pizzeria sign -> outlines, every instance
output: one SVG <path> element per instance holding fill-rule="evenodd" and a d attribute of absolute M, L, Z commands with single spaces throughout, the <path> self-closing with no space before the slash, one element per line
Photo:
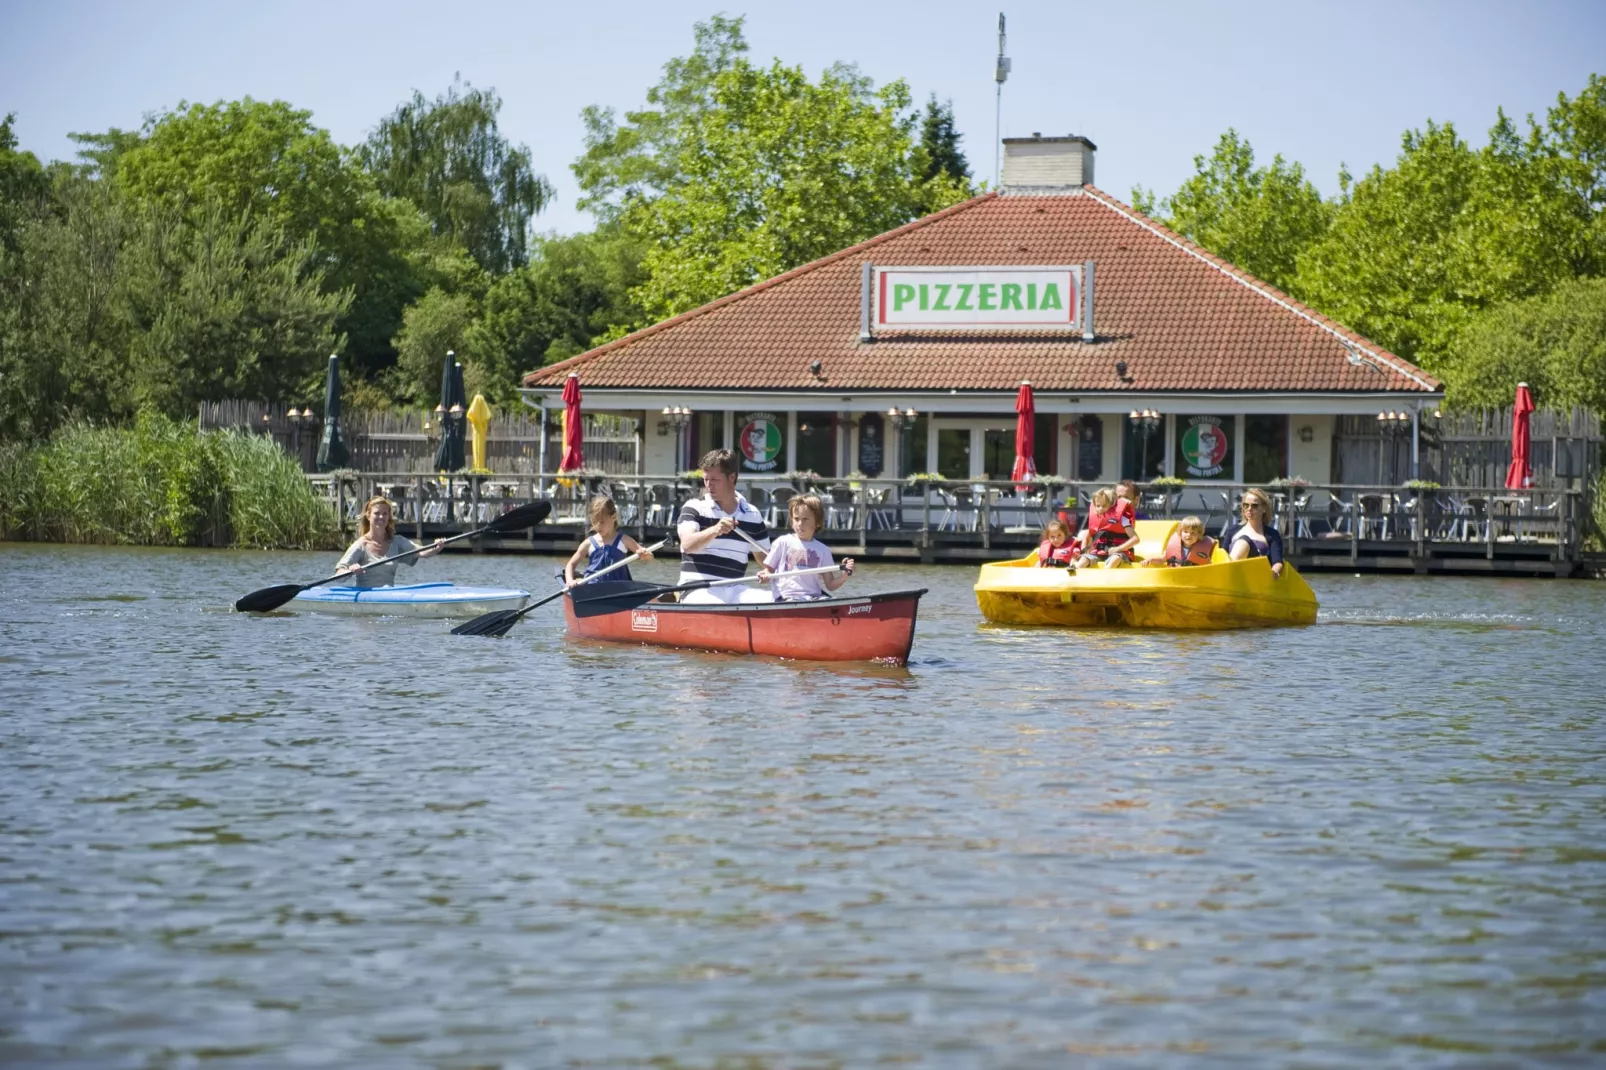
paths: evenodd
<path fill-rule="evenodd" d="M 1085 303 L 1091 296 L 1083 286 L 1091 275 L 1091 265 L 1012 267 L 876 267 L 866 272 L 871 326 L 881 330 L 1080 330 L 1086 317 Z"/>

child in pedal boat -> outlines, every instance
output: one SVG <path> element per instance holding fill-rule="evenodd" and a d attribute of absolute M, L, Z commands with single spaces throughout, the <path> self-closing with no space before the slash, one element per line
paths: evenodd
<path fill-rule="evenodd" d="M 1205 534 L 1203 522 L 1198 516 L 1187 516 L 1181 520 L 1175 533 L 1170 537 L 1161 556 L 1143 561 L 1144 565 L 1150 567 L 1174 567 L 1204 565 L 1211 563 L 1215 542 Z"/>
<path fill-rule="evenodd" d="M 639 554 L 642 561 L 653 559 L 651 552 L 640 546 L 634 538 L 618 530 L 617 506 L 611 498 L 599 496 L 592 499 L 588 507 L 588 520 L 594 532 L 581 542 L 566 564 L 564 570 L 565 586 L 571 588 L 583 581 L 575 576 L 575 570 L 582 560 L 586 561 L 585 575 L 590 575 L 621 561 L 632 554 Z M 610 571 L 600 582 L 627 581 L 631 579 L 629 566 Z"/>
<path fill-rule="evenodd" d="M 1101 565 L 1107 568 L 1121 567 L 1130 563 L 1132 551 L 1138 542 L 1131 509 L 1118 507 L 1115 493 L 1110 488 L 1102 488 L 1094 493 L 1085 528 L 1079 539 L 1084 551 L 1077 563 L 1077 568 L 1089 568 Z"/>
<path fill-rule="evenodd" d="M 852 574 L 854 561 L 845 557 L 838 574 L 789 575 L 796 570 L 829 566 L 834 562 L 830 549 L 813 537 L 825 520 L 823 503 L 816 495 L 793 497 L 787 505 L 792 533 L 775 539 L 758 575 L 760 582 L 771 582 L 775 601 L 784 602 L 824 598 L 842 586 Z"/>
<path fill-rule="evenodd" d="M 434 556 L 443 550 L 444 540 L 437 539 L 434 544 L 401 561 L 370 567 L 371 563 L 416 549 L 412 541 L 395 533 L 394 506 L 384 496 L 375 496 L 365 504 L 359 522 L 359 537 L 347 550 L 337 564 L 336 574 L 350 574 L 353 578 L 347 585 L 369 589 L 394 585 L 396 569 L 399 564 L 414 566 L 419 559 Z"/>
<path fill-rule="evenodd" d="M 1070 567 L 1077 561 L 1079 554 L 1079 547 L 1070 537 L 1068 524 L 1056 519 L 1048 522 L 1043 529 L 1042 538 L 1037 552 L 1036 567 Z"/>

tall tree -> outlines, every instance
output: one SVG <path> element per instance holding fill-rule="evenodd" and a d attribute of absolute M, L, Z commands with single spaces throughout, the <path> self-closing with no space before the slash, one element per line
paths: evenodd
<path fill-rule="evenodd" d="M 418 212 L 406 201 L 386 201 L 366 173 L 349 161 L 327 131 L 312 125 L 310 113 L 283 103 L 246 99 L 209 105 L 186 105 L 147 121 L 137 145 L 116 133 L 84 139 L 101 146 L 101 157 L 90 157 L 111 173 L 116 184 L 141 203 L 173 205 L 188 213 L 202 213 L 214 206 L 230 214 L 249 213 L 278 227 L 292 246 L 309 241 L 316 252 L 327 293 L 350 290 L 353 296 L 337 328 L 347 336 L 347 353 L 356 372 L 373 372 L 395 361 L 389 340 L 400 325 L 402 307 L 431 282 L 420 263 L 429 234 Z"/>
<path fill-rule="evenodd" d="M 877 90 L 855 68 L 837 65 L 812 83 L 801 69 L 776 63 L 761 69 L 739 59 L 715 78 L 710 106 L 691 120 L 664 163 L 676 180 L 661 196 L 630 199 L 623 214 L 626 231 L 646 245 L 644 264 L 650 277 L 634 294 L 649 317 L 670 316 L 889 229 L 969 196 L 969 188 L 942 173 L 922 183 L 915 173 L 916 154 L 908 88 L 899 80 Z"/>
<path fill-rule="evenodd" d="M 17 232 L 24 220 L 41 214 L 48 199 L 49 183 L 44 169 L 32 152 L 18 151 L 13 126 L 15 113 L 0 118 L 0 248 L 17 252 Z"/>
<path fill-rule="evenodd" d="M 714 103 L 714 81 L 749 51 L 742 31 L 744 19 L 716 15 L 708 22 L 694 25 L 695 46 L 691 56 L 674 58 L 665 65 L 663 78 L 647 92 L 648 107 L 627 113 L 620 124 L 613 109 L 593 105 L 583 109 L 585 151 L 572 167 L 583 193 L 580 205 L 605 220 L 616 219 L 630 199 L 651 199 L 663 194 L 680 180 L 679 162 L 686 138 Z"/>
<path fill-rule="evenodd" d="M 1279 154 L 1269 166 L 1256 167 L 1251 144 L 1230 128 L 1219 140 L 1211 157 L 1194 157 L 1195 174 L 1173 195 L 1156 205 L 1153 194 L 1134 189 L 1133 199 L 1137 207 L 1214 253 L 1279 288 L 1288 290 L 1295 275 L 1298 255 L 1325 234 L 1334 212 L 1306 177 L 1300 163 L 1287 164 Z"/>
<path fill-rule="evenodd" d="M 928 99 L 920 125 L 921 130 L 918 163 L 915 173 L 920 181 L 926 181 L 941 175 L 961 184 L 968 183 L 971 177 L 968 161 L 960 146 L 962 135 L 957 131 L 951 101 L 939 102 L 934 92 Z"/>
<path fill-rule="evenodd" d="M 512 145 L 497 129 L 502 102 L 496 92 L 457 82 L 431 102 L 419 92 L 384 120 L 358 151 L 358 156 L 386 195 L 409 199 L 427 216 L 434 234 L 464 246 L 485 270 L 497 275 L 526 262 L 530 222 L 555 194 L 546 178 L 533 172 L 529 148 Z"/>

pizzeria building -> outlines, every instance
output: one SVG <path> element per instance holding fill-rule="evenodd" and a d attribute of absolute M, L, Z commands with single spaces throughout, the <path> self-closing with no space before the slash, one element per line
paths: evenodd
<path fill-rule="evenodd" d="M 745 478 L 757 482 L 795 470 L 893 479 L 929 471 L 953 480 L 1007 480 L 1014 464 L 1017 390 L 1026 381 L 1034 390 L 1036 471 L 1081 484 L 1175 476 L 1194 484 L 1264 484 L 1283 477 L 1326 483 L 1335 477 L 1333 442 L 1345 417 L 1418 419 L 1442 401 L 1442 385 L 1427 373 L 1119 202 L 1094 185 L 1096 146 L 1084 136 L 1005 139 L 1002 187 L 524 377 L 523 394 L 531 405 L 560 412 L 566 379 L 577 375 L 586 411 L 624 415 L 637 421 L 637 473 L 674 475 L 711 447 L 738 446 Z"/>

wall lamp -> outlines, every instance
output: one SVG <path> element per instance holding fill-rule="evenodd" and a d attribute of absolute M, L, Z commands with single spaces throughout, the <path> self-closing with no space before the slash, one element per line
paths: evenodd
<path fill-rule="evenodd" d="M 913 425 L 919 414 L 912 407 L 901 411 L 895 407 L 891 407 L 886 414 L 886 419 L 895 430 L 900 429 L 906 424 Z"/>
<path fill-rule="evenodd" d="M 692 414 L 689 408 L 677 406 L 663 408 L 661 412 L 661 418 L 657 425 L 657 434 L 661 436 L 667 436 L 671 428 L 678 433 L 686 427 Z"/>

